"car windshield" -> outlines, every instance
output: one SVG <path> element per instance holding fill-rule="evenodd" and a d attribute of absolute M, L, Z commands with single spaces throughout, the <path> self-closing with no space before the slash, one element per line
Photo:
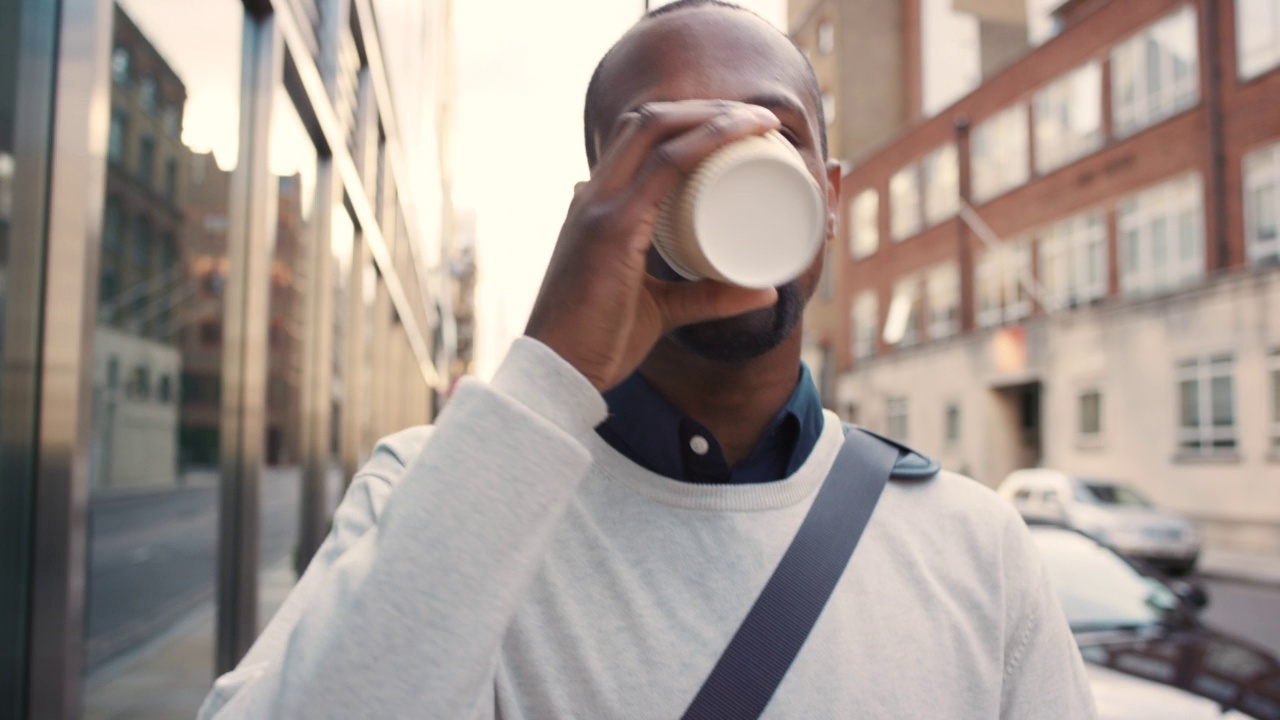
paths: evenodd
<path fill-rule="evenodd" d="M 1110 549 L 1081 534 L 1061 528 L 1038 526 L 1033 528 L 1033 536 L 1045 562 L 1050 578 L 1073 630 L 1135 629 L 1157 625 L 1174 625 L 1183 622 L 1185 615 L 1180 602 L 1172 590 L 1156 579 L 1142 575 Z"/>
<path fill-rule="evenodd" d="M 1076 496 L 1078 500 L 1095 504 L 1130 507 L 1148 508 L 1152 507 L 1151 503 L 1135 491 L 1123 485 L 1101 481 L 1087 480 L 1081 480 L 1076 483 Z"/>

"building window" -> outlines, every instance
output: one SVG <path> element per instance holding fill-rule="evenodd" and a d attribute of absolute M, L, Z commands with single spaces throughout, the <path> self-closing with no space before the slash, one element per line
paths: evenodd
<path fill-rule="evenodd" d="M 930 338 L 937 339 L 955 335 L 959 330 L 959 310 L 960 304 L 959 281 L 959 265 L 953 262 L 933 268 L 926 276 L 926 297 L 928 313 L 928 332 Z"/>
<path fill-rule="evenodd" d="M 1193 173 L 1140 192 L 1121 201 L 1117 209 L 1118 255 L 1121 292 L 1127 295 L 1143 295 L 1157 293 L 1194 283 L 1205 274 L 1204 247 L 1203 194 L 1199 175 Z"/>
<path fill-rule="evenodd" d="M 893 175 L 889 184 L 890 218 L 891 235 L 894 240 L 901 241 L 918 233 L 921 228 L 920 195 L 917 168 L 915 164 L 910 164 Z"/>
<path fill-rule="evenodd" d="M 850 204 L 850 248 L 853 259 L 861 259 L 875 253 L 879 244 L 878 221 L 879 198 L 876 189 L 866 189 L 857 194 Z"/>
<path fill-rule="evenodd" d="M 989 327 L 1017 321 L 1030 315 L 1031 301 L 1025 285 L 1031 277 L 1031 254 L 1027 243 L 1018 241 L 1008 241 L 985 251 L 975 265 L 975 285 L 976 321 L 980 327 Z"/>
<path fill-rule="evenodd" d="M 871 357 L 875 354 L 878 329 L 878 300 L 874 290 L 864 290 L 858 294 L 853 303 L 853 353 L 855 358 L 859 359 Z"/>
<path fill-rule="evenodd" d="M 984 202 L 1025 183 L 1029 177 L 1028 142 L 1028 130 L 1025 104 L 1017 104 L 1000 112 L 974 127 L 971 140 L 971 155 L 973 196 L 978 203 Z"/>
<path fill-rule="evenodd" d="M 1149 126 L 1193 106 L 1199 100 L 1196 12 L 1192 4 L 1187 5 L 1114 47 L 1111 52 L 1113 128 L 1116 136 L 1125 136 Z"/>
<path fill-rule="evenodd" d="M 122 163 L 125 153 L 125 148 L 128 120 L 127 115 L 123 110 L 113 109 L 111 114 L 108 143 L 108 159 L 117 164 Z"/>
<path fill-rule="evenodd" d="M 134 225 L 134 239 L 132 251 L 133 264 L 137 269 L 145 270 L 150 269 L 152 248 L 152 232 L 150 220 L 147 215 L 138 215 Z"/>
<path fill-rule="evenodd" d="M 167 232 L 162 235 L 160 244 L 161 264 L 162 271 L 165 275 L 169 275 L 174 269 L 177 263 L 177 245 L 174 236 L 171 232 Z"/>
<path fill-rule="evenodd" d="M 130 79 L 130 70 L 131 58 L 129 50 L 126 47 L 117 45 L 113 51 L 111 61 L 111 71 L 114 82 L 121 85 L 127 85 Z"/>
<path fill-rule="evenodd" d="M 180 115 L 177 106 L 171 103 L 165 105 L 162 117 L 162 124 L 165 134 L 170 137 L 177 138 L 180 133 Z"/>
<path fill-rule="evenodd" d="M 220 346 L 222 337 L 222 325 L 220 321 L 215 320 L 211 320 L 200 323 L 200 341 L 203 346 L 211 348 Z"/>
<path fill-rule="evenodd" d="M 1102 394 L 1096 390 L 1090 390 L 1079 395 L 1079 419 L 1078 430 L 1081 438 L 1095 438 L 1100 436 L 1102 427 Z"/>
<path fill-rule="evenodd" d="M 150 187 L 153 179 L 154 161 L 154 150 L 155 146 L 154 139 L 151 135 L 147 134 L 142 136 L 139 141 L 138 165 L 137 174 L 140 181 L 145 185 Z"/>
<path fill-rule="evenodd" d="M 126 388 L 126 394 L 131 397 L 144 400 L 149 398 L 151 394 L 150 379 L 149 369 L 145 366 L 140 366 L 134 367 L 134 371 Z"/>
<path fill-rule="evenodd" d="M 892 397 L 887 400 L 886 415 L 886 435 L 893 439 L 904 442 L 908 439 L 908 406 L 907 399 L 903 397 Z"/>
<path fill-rule="evenodd" d="M 104 212 L 103 241 L 103 252 L 108 255 L 115 256 L 120 252 L 123 236 L 123 213 L 119 198 L 114 195 L 108 195 L 105 201 Z"/>
<path fill-rule="evenodd" d="M 1280 143 L 1247 154 L 1244 159 L 1244 201 L 1246 244 L 1248 257 L 1251 262 L 1280 261 Z"/>
<path fill-rule="evenodd" d="M 1182 454 L 1203 455 L 1233 450 L 1237 447 L 1234 394 L 1234 360 L 1230 355 L 1181 362 L 1177 369 L 1179 404 L 1179 447 Z"/>
<path fill-rule="evenodd" d="M 177 162 L 176 158 L 168 158 L 165 163 L 165 170 L 164 189 L 165 197 L 171 202 L 176 200 L 177 190 Z"/>
<path fill-rule="evenodd" d="M 822 107 L 825 125 L 829 127 L 836 123 L 837 107 L 835 95 L 830 92 L 823 92 L 821 96 Z"/>
<path fill-rule="evenodd" d="M 945 413 L 945 420 L 946 442 L 947 446 L 953 446 L 958 445 L 961 438 L 961 411 L 958 403 L 950 403 L 946 406 Z"/>
<path fill-rule="evenodd" d="M 1038 91 L 1033 100 L 1036 172 L 1044 175 L 1098 148 L 1102 141 L 1101 67 L 1099 62 L 1094 61 L 1072 71 Z"/>
<path fill-rule="evenodd" d="M 1280 65 L 1280 0 L 1236 0 L 1237 48 L 1238 77 L 1242 80 L 1248 80 Z"/>
<path fill-rule="evenodd" d="M 830 21 L 822 21 L 818 27 L 818 49 L 820 54 L 825 55 L 829 54 L 834 51 L 835 39 L 835 29 L 834 24 Z"/>
<path fill-rule="evenodd" d="M 157 96 L 157 84 L 154 77 L 148 76 L 142 79 L 139 84 L 139 93 L 140 103 L 144 111 L 150 115 L 154 115 L 157 111 L 158 107 Z"/>
<path fill-rule="evenodd" d="M 1269 360 L 1269 369 L 1271 389 L 1271 420 L 1270 445 L 1273 453 L 1280 453 L 1280 349 L 1272 351 Z"/>
<path fill-rule="evenodd" d="M 885 321 L 883 337 L 886 344 L 904 348 L 916 345 L 920 340 L 920 280 L 915 277 L 899 278 L 894 284 L 892 298 Z"/>
<path fill-rule="evenodd" d="M 172 401 L 172 383 L 169 374 L 162 374 L 159 379 L 158 386 L 158 400 L 163 403 L 168 403 Z"/>
<path fill-rule="evenodd" d="M 933 150 L 921 160 L 925 224 L 931 226 L 950 218 L 956 214 L 959 204 L 959 175 L 956 145 L 952 142 Z"/>
<path fill-rule="evenodd" d="M 1105 297 L 1107 290 L 1107 230 L 1104 216 L 1100 211 L 1071 217 L 1056 223 L 1041 234 L 1038 245 L 1039 253 L 1039 279 L 1044 292 L 1043 300 L 1050 310 L 1074 307 Z"/>
<path fill-rule="evenodd" d="M 119 273 L 114 262 L 104 262 L 100 273 L 99 296 L 100 311 L 106 314 L 113 314 L 113 305 L 117 302 L 120 291 L 120 282 Z"/>

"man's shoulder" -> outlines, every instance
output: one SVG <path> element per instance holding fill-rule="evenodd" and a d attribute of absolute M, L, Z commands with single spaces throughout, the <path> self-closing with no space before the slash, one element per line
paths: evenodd
<path fill-rule="evenodd" d="M 951 471 L 941 470 L 929 479 L 903 482 L 892 482 L 887 486 L 882 500 L 894 520 L 894 524 L 914 536 L 965 537 L 980 544 L 1002 538 L 1009 529 L 1011 523 L 1022 523 L 1013 505 L 997 495 L 993 489 L 971 478 Z"/>
<path fill-rule="evenodd" d="M 397 482 L 407 466 L 420 454 L 432 435 L 434 428 L 429 425 L 422 425 L 407 428 L 384 437 L 378 441 L 372 454 L 360 471 L 360 475 L 372 475 L 392 484 Z"/>

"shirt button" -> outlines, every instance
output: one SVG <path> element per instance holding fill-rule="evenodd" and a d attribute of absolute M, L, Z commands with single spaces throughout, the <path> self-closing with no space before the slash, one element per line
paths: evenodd
<path fill-rule="evenodd" d="M 708 440 L 704 437 L 700 435 L 694 435 L 690 440 L 689 444 L 692 451 L 698 455 L 704 455 L 709 451 L 710 447 Z"/>

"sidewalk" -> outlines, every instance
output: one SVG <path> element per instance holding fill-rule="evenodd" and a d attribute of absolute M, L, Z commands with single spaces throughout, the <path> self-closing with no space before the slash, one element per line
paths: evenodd
<path fill-rule="evenodd" d="M 1206 577 L 1280 587 L 1280 557 L 1275 556 L 1224 551 L 1205 548 L 1201 554 L 1197 574 Z"/>
<path fill-rule="evenodd" d="M 214 641 L 214 609 L 212 598 L 192 612 L 187 617 L 149 643 L 109 663 L 86 678 L 82 720 L 168 720 L 193 717 L 213 683 Z M 282 602 L 294 583 L 291 560 L 287 557 L 264 570 L 261 582 L 260 626 L 264 625 Z"/>

